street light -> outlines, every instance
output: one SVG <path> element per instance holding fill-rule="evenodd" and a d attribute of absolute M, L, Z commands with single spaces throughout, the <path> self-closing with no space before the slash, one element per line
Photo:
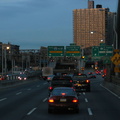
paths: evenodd
<path fill-rule="evenodd" d="M 4 73 L 5 72 L 5 75 L 7 71 L 7 54 L 6 51 L 10 49 L 10 47 L 9 46 L 5 47 L 2 49 L 2 76 Z M 3 62 L 5 58 L 5 62 Z M 5 71 L 4 71 L 5 70 Z"/>
<path fill-rule="evenodd" d="M 105 44 L 105 34 L 102 33 L 98 31 L 91 31 L 90 33 L 92 34 L 97 33 L 102 35 L 103 37 L 104 38 L 99 41 L 102 43 L 104 42 Z"/>

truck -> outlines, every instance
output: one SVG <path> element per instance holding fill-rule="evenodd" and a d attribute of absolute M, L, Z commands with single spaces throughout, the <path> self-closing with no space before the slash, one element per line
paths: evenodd
<path fill-rule="evenodd" d="M 53 75 L 53 68 L 51 67 L 43 67 L 42 70 L 42 77 L 45 81 L 46 80 L 48 76 Z"/>

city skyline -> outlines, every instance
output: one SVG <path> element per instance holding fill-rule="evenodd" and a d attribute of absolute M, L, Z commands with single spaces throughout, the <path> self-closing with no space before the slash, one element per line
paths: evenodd
<path fill-rule="evenodd" d="M 10 42 L 12 44 L 19 45 L 21 50 L 22 49 L 39 49 L 39 47 L 44 46 L 54 46 L 59 45 L 66 46 L 73 42 L 73 10 L 76 9 L 86 9 L 88 6 L 88 0 L 60 0 L 62 1 L 54 0 L 50 0 L 52 1 L 46 0 L 1 0 L 0 3 L 0 27 L 1 25 L 0 34 L 0 42 L 6 43 Z M 100 4 L 105 8 L 110 8 L 111 13 L 112 12 L 116 12 L 117 10 L 117 1 L 119 0 L 114 0 L 114 3 L 112 2 L 113 0 L 94 0 L 96 8 L 96 4 Z"/>

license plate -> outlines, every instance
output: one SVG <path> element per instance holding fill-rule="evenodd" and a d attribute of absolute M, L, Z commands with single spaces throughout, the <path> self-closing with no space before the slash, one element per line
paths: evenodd
<path fill-rule="evenodd" d="M 68 100 L 64 99 L 60 99 L 60 102 L 66 102 Z"/>

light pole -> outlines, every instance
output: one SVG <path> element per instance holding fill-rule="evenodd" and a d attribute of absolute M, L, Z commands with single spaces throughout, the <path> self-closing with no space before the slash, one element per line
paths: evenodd
<path fill-rule="evenodd" d="M 5 46 L 2 50 L 2 76 L 5 72 L 6 75 L 7 71 L 7 50 L 11 49 L 10 48 L 8 45 L 6 48 Z M 4 61 L 5 59 L 5 63 Z M 5 70 L 5 71 L 4 72 L 4 70 Z"/>

